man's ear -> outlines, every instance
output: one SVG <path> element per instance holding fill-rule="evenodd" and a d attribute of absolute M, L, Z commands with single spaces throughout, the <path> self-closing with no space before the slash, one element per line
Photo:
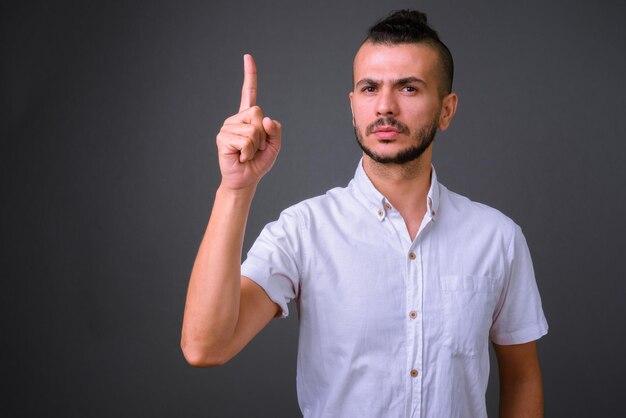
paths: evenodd
<path fill-rule="evenodd" d="M 440 131 L 445 131 L 449 126 L 456 112 L 458 103 L 458 96 L 454 93 L 450 93 L 443 98 L 441 111 L 438 123 L 438 127 Z"/>
<path fill-rule="evenodd" d="M 350 105 L 352 116 L 352 120 L 353 128 L 355 125 L 354 114 L 353 107 L 352 103 L 354 94 L 353 91 L 350 91 L 349 93 L 349 97 Z"/>

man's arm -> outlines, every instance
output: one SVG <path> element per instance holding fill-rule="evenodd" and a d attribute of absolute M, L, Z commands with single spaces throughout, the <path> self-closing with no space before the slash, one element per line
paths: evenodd
<path fill-rule="evenodd" d="M 538 418 L 544 416 L 543 387 L 539 360 L 535 341 L 529 343 L 514 345 L 501 345 L 493 344 L 497 358 L 499 369 L 500 395 L 499 414 L 500 418 Z"/>
<path fill-rule="evenodd" d="M 281 124 L 264 116 L 256 103 L 257 82 L 255 64 L 251 56 L 245 55 L 244 60 L 244 81 L 239 112 L 226 120 L 217 137 L 218 152 L 222 181 L 217 191 L 210 219 L 193 267 L 189 284 L 182 328 L 181 347 L 188 362 L 194 366 L 205 367 L 223 364 L 241 350 L 277 313 L 279 307 L 271 301 L 263 289 L 246 277 L 241 276 L 240 264 L 245 227 L 251 203 L 258 183 L 263 175 L 269 171 L 279 152 L 281 140 Z"/>

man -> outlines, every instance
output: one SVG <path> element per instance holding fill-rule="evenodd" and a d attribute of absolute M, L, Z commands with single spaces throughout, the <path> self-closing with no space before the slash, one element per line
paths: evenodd
<path fill-rule="evenodd" d="M 347 188 L 339 188 L 286 209 L 277 221 L 266 226 L 240 267 L 244 228 L 257 183 L 273 164 L 281 145 L 281 123 L 264 116 L 256 101 L 256 68 L 251 55 L 244 56 L 244 80 L 240 111 L 225 122 L 217 138 L 222 181 L 215 198 L 213 211 L 190 278 L 181 343 L 186 359 L 194 366 L 221 365 L 240 351 L 273 317 L 288 315 L 287 301 L 296 299 L 300 321 L 297 385 L 300 406 L 305 417 L 486 417 L 485 398 L 489 370 L 488 341 L 493 341 L 500 372 L 500 412 L 503 417 L 542 417 L 543 393 L 535 341 L 547 332 L 527 245 L 519 227 L 499 212 L 455 194 L 439 183 L 431 161 L 434 132 L 447 129 L 457 109 L 457 96 L 451 92 L 453 66 L 451 54 L 419 11 L 398 11 L 372 27 L 356 55 L 353 68 L 354 86 L 349 96 L 355 132 L 364 156 Z"/>

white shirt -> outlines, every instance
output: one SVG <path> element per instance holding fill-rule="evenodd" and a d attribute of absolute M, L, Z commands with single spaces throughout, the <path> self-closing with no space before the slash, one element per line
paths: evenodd
<path fill-rule="evenodd" d="M 489 340 L 501 345 L 518 344 L 535 340 L 548 333 L 527 244 L 519 227 L 500 212 L 456 194 L 439 184 L 433 167 L 427 204 L 428 210 L 413 242 L 400 214 L 372 184 L 360 163 L 354 178 L 346 188 L 336 188 L 286 209 L 277 221 L 267 225 L 254 244 L 242 266 L 242 274 L 257 282 L 281 308 L 284 316 L 288 315 L 288 301 L 296 299 L 300 321 L 297 382 L 299 404 L 305 417 L 435 417 L 486 417 L 485 396 L 489 372 Z"/>

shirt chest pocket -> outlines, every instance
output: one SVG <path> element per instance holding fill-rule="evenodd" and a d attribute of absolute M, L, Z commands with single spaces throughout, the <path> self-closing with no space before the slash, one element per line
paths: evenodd
<path fill-rule="evenodd" d="M 444 319 L 444 343 L 450 349 L 453 356 L 476 357 L 483 351 L 488 343 L 489 333 L 492 323 L 493 314 L 499 293 L 496 279 L 488 276 L 465 275 L 441 276 L 441 282 Z"/>

